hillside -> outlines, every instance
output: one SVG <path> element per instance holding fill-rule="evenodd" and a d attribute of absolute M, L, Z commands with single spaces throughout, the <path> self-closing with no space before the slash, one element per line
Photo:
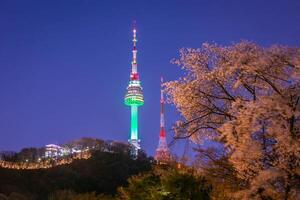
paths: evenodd
<path fill-rule="evenodd" d="M 127 152 L 121 149 L 110 152 L 105 152 L 98 150 L 92 152 L 92 158 L 85 160 L 76 160 L 70 164 L 54 167 L 49 169 L 27 170 L 16 170 L 0 168 L 0 193 L 8 196 L 14 193 L 20 194 L 28 199 L 34 199 L 41 200 L 47 199 L 49 195 L 61 190 L 71 190 L 77 193 L 82 193 L 95 192 L 98 194 L 103 194 L 114 195 L 118 187 L 127 185 L 127 179 L 131 176 L 151 169 L 150 160 L 145 154 L 141 154 L 137 160 L 132 160 Z"/>

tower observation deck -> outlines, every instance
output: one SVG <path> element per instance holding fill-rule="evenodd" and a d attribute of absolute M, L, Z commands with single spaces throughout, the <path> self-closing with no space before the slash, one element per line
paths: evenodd
<path fill-rule="evenodd" d="M 134 28 L 133 31 L 133 47 L 132 54 L 133 52 L 133 57 L 131 65 L 131 71 L 129 85 L 128 85 L 126 94 L 124 100 L 125 105 L 131 107 L 131 128 L 129 142 L 131 145 L 131 154 L 133 158 L 137 158 L 138 154 L 138 150 L 140 149 L 140 141 L 138 133 L 138 107 L 143 105 L 144 101 L 141 84 L 139 77 L 139 75 L 137 69 L 137 50 L 136 45 L 137 41 L 136 32 L 136 28 Z"/>

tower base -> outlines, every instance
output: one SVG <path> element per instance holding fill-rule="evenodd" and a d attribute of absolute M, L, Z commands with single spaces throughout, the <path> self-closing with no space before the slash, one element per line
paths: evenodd
<path fill-rule="evenodd" d="M 157 149 L 156 152 L 155 156 L 155 160 L 160 164 L 165 164 L 171 161 L 171 157 L 170 153 L 168 149 Z"/>
<path fill-rule="evenodd" d="M 134 139 L 129 139 L 128 142 L 129 142 L 131 147 L 130 152 L 130 154 L 133 159 L 137 159 L 138 155 L 138 152 L 140 148 L 141 150 L 140 143 L 139 145 L 140 140 Z"/>

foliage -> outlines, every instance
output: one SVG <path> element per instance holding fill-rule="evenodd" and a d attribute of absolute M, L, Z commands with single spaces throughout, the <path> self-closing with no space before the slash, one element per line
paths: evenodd
<path fill-rule="evenodd" d="M 96 195 L 96 193 L 94 192 L 87 193 L 77 194 L 75 192 L 68 190 L 60 190 L 55 192 L 49 196 L 48 200 L 110 200 L 114 199 L 110 196 L 105 195 L 101 194 L 102 195 Z"/>
<path fill-rule="evenodd" d="M 8 199 L 4 194 L 0 194 L 0 200 L 7 200 Z"/>
<path fill-rule="evenodd" d="M 8 200 L 28 200 L 28 198 L 22 194 L 16 193 L 14 192 L 10 194 L 8 198 Z"/>
<path fill-rule="evenodd" d="M 144 200 L 153 199 L 161 199 L 161 188 L 159 188 L 160 178 L 152 172 L 148 173 L 150 174 L 137 175 L 130 178 L 128 182 L 129 182 L 129 186 L 126 188 L 121 187 L 119 190 L 120 195 L 120 199 L 124 200 L 127 199 L 134 199 L 139 200 L 146 199 Z"/>
<path fill-rule="evenodd" d="M 44 156 L 44 148 L 35 148 L 31 147 L 29 148 L 25 148 L 21 150 L 22 151 L 15 153 L 17 152 L 11 152 L 3 153 L 1 159 L 6 161 L 15 162 L 26 162 L 24 161 L 30 162 L 34 162 L 38 161 L 38 157 L 39 159 L 43 154 Z"/>
<path fill-rule="evenodd" d="M 129 180 L 129 187 L 123 187 L 119 189 L 119 199 L 124 200 L 179 200 L 186 199 L 184 200 L 203 199 L 210 199 L 209 196 L 211 189 L 205 178 L 197 175 L 190 171 L 180 171 L 174 167 L 170 167 L 166 166 L 165 167 L 158 166 L 151 171 L 146 173 L 131 177 Z"/>
<path fill-rule="evenodd" d="M 207 139 L 211 139 L 223 144 L 224 158 L 232 168 L 233 172 L 231 176 L 240 180 L 237 187 L 240 191 L 235 193 L 237 198 L 256 199 L 292 199 L 300 194 L 300 110 L 300 49 L 280 46 L 262 47 L 256 44 L 248 42 L 241 42 L 227 47 L 205 44 L 200 49 L 183 49 L 179 59 L 173 62 L 179 65 L 187 72 L 186 76 L 177 81 L 170 82 L 165 85 L 171 102 L 174 103 L 183 116 L 183 120 L 177 123 L 175 130 L 175 138 L 191 138 L 195 143 L 200 143 Z M 228 179 L 230 176 L 223 176 Z"/>
<path fill-rule="evenodd" d="M 79 139 L 71 141 L 65 144 L 62 144 L 61 146 L 70 148 L 75 148 L 79 150 L 82 150 L 88 148 L 94 148 L 100 150 L 104 150 L 106 145 L 108 144 L 103 140 L 94 138 L 84 137 Z"/>
<path fill-rule="evenodd" d="M 195 149 L 198 154 L 197 155 L 194 165 L 200 169 L 202 174 L 208 179 L 212 186 L 211 198 L 215 200 L 232 200 L 231 196 L 235 193 L 241 189 L 245 182 L 237 176 L 237 173 L 233 165 L 229 162 L 228 157 L 224 152 L 217 148 L 213 147 L 210 147 L 205 149 L 199 148 Z"/>

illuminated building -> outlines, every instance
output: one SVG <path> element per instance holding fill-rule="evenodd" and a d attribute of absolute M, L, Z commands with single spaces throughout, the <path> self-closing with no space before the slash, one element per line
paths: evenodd
<path fill-rule="evenodd" d="M 61 156 L 62 150 L 63 148 L 61 146 L 53 144 L 49 144 L 45 146 L 45 158 L 55 158 Z"/>
<path fill-rule="evenodd" d="M 169 160 L 170 162 L 171 156 L 167 145 L 166 138 L 165 126 L 164 117 L 164 102 L 165 104 L 163 91 L 161 88 L 160 110 L 160 127 L 159 142 L 158 146 L 156 150 L 155 159 L 158 163 L 167 163 Z M 161 77 L 161 83 L 163 83 L 163 79 Z"/>
<path fill-rule="evenodd" d="M 135 158 L 136 158 L 138 154 L 138 150 L 140 149 L 140 142 L 138 132 L 138 107 L 143 105 L 144 101 L 141 84 L 139 77 L 139 75 L 137 69 L 137 50 L 136 45 L 137 41 L 136 34 L 136 30 L 134 27 L 133 32 L 133 59 L 131 65 L 132 67 L 130 76 L 130 80 L 124 100 L 125 105 L 130 106 L 131 110 L 131 126 L 130 139 L 128 140 L 131 145 L 131 155 Z"/>

